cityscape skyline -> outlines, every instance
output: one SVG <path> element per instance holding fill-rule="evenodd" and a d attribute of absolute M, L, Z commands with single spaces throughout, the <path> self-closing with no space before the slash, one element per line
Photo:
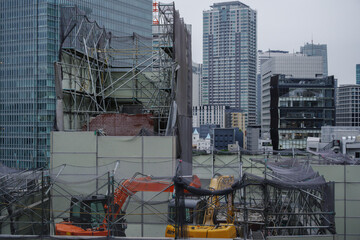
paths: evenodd
<path fill-rule="evenodd" d="M 346 11 L 339 11 L 339 2 L 334 0 L 326 0 L 312 1 L 308 0 L 300 1 L 291 1 L 281 0 L 267 1 L 263 0 L 255 1 L 244 0 L 240 2 L 250 6 L 253 9 L 257 10 L 258 18 L 257 34 L 258 38 L 257 49 L 265 51 L 270 50 L 282 50 L 292 52 L 300 52 L 300 47 L 307 43 L 322 44 L 327 44 L 328 52 L 328 75 L 333 75 L 339 80 L 338 84 L 355 84 L 356 79 L 354 69 L 356 64 L 360 62 L 360 33 L 354 30 L 360 28 L 360 16 L 357 12 L 360 7 L 360 1 L 350 0 L 342 4 Z M 193 61 L 197 63 L 202 63 L 202 12 L 210 7 L 214 3 L 228 1 L 220 0 L 195 1 L 185 0 L 175 0 L 175 6 L 180 12 L 186 23 L 192 25 L 192 31 Z M 165 0 L 161 2 L 169 3 L 174 1 L 169 0 Z"/>

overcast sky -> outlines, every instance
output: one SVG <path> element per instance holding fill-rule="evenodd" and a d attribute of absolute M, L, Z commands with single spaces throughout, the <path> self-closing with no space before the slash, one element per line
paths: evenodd
<path fill-rule="evenodd" d="M 339 80 L 339 84 L 355 84 L 355 65 L 360 63 L 360 0 L 252 0 L 244 0 L 241 1 L 257 11 L 257 37 L 258 35 L 257 46 L 258 50 L 285 50 L 291 52 L 297 52 L 304 43 L 313 41 L 315 43 L 327 44 L 328 52 L 328 69 L 329 75 L 333 75 Z M 202 14 L 203 10 L 208 10 L 213 3 L 218 2 L 226 2 L 223 0 L 175 0 L 175 7 L 180 11 L 180 15 L 184 18 L 186 23 L 192 25 L 192 44 L 193 62 L 202 63 Z M 167 0 L 163 0 L 159 2 L 169 3 L 174 1 Z"/>

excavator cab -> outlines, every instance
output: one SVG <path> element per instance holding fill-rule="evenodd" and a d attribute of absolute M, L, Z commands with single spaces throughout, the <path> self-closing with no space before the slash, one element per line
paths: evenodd
<path fill-rule="evenodd" d="M 108 197 L 104 195 L 95 195 L 88 198 L 73 197 L 71 200 L 70 219 L 63 219 L 65 220 L 69 220 L 75 225 L 85 230 L 90 228 L 91 229 L 98 229 L 103 223 L 103 219 L 105 218 L 107 211 Z"/>
<path fill-rule="evenodd" d="M 65 221 L 72 222 L 73 225 L 81 228 L 87 231 L 91 229 L 95 231 L 100 234 L 103 232 L 105 233 L 106 229 L 104 229 L 104 220 L 107 216 L 108 210 L 109 197 L 105 195 L 96 195 L 86 198 L 73 197 L 71 203 L 70 215 L 70 219 L 64 219 Z M 125 230 L 127 227 L 126 218 L 122 218 L 116 221 L 116 224 L 112 224 L 111 232 L 115 236 L 125 236 Z M 121 211 L 117 218 L 122 217 L 125 212 Z"/>

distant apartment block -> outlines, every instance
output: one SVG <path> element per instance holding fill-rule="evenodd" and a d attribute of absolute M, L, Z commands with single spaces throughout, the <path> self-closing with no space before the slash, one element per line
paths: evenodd
<path fill-rule="evenodd" d="M 360 85 L 354 85 L 341 85 L 338 89 L 337 94 L 338 94 L 337 98 L 336 111 L 336 126 L 360 126 Z"/>
<path fill-rule="evenodd" d="M 247 145 L 246 146 L 247 150 L 254 152 L 258 151 L 258 147 L 259 141 L 261 137 L 261 126 L 259 125 L 252 125 L 247 127 L 246 138 Z"/>
<path fill-rule="evenodd" d="M 201 89 L 201 100 L 203 105 L 213 105 L 228 106 L 234 108 L 245 110 L 246 124 L 254 124 L 256 121 L 256 38 L 257 12 L 248 6 L 238 1 L 216 3 L 211 6 L 211 9 L 203 12 L 203 75 Z"/>
<path fill-rule="evenodd" d="M 213 124 L 218 125 L 222 128 L 226 127 L 225 126 L 225 114 L 226 106 L 212 105 L 204 105 L 200 106 L 193 106 L 192 111 L 193 109 L 193 127 L 201 127 L 199 126 L 204 125 Z"/>
<path fill-rule="evenodd" d="M 246 146 L 246 139 L 245 134 L 247 129 L 246 124 L 246 117 L 244 111 L 238 109 L 234 109 L 228 108 L 225 112 L 225 122 L 226 120 L 225 127 L 228 128 L 235 128 L 239 129 L 240 132 L 241 130 L 242 138 L 240 142 L 239 140 L 239 144 L 240 146 L 245 148 Z"/>
<path fill-rule="evenodd" d="M 228 150 L 228 145 L 231 144 L 235 144 L 236 140 L 235 139 L 235 129 L 231 128 L 217 128 L 215 129 L 214 130 L 214 134 L 212 139 L 212 145 L 214 148 L 214 150 Z"/>

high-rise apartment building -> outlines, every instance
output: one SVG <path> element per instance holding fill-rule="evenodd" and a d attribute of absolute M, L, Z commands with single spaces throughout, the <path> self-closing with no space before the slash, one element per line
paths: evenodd
<path fill-rule="evenodd" d="M 360 64 L 356 64 L 356 84 L 360 84 Z"/>
<path fill-rule="evenodd" d="M 248 6 L 238 1 L 212 4 L 211 9 L 203 12 L 203 73 L 201 95 L 202 104 L 227 106 L 245 111 L 246 121 L 247 124 L 255 124 L 256 120 L 256 33 L 257 12 Z"/>
<path fill-rule="evenodd" d="M 81 0 L 44 0 L 40 1 L 26 0 L 1 0 L 0 5 L 0 88 L 0 162 L 11 167 L 25 168 L 42 167 L 47 165 L 49 157 L 50 141 L 50 132 L 54 126 L 55 110 L 54 61 L 57 61 L 59 45 L 59 19 L 61 6 L 72 6 L 76 5 L 90 17 L 115 35 L 123 36 L 137 33 L 151 38 L 152 8 L 152 0 L 144 0 L 131 1 L 123 0 L 111 0 L 107 1 L 95 0 L 91 1 Z"/>
<path fill-rule="evenodd" d="M 328 70 L 327 51 L 327 46 L 326 44 L 322 44 L 306 43 L 304 46 L 300 47 L 300 53 L 301 53 L 307 56 L 320 56 L 322 57 L 323 67 L 323 77 L 328 76 Z"/>
<path fill-rule="evenodd" d="M 360 126 L 360 85 L 353 85 L 342 85 L 337 88 L 337 92 L 338 96 L 337 95 L 336 112 L 336 126 Z"/>

